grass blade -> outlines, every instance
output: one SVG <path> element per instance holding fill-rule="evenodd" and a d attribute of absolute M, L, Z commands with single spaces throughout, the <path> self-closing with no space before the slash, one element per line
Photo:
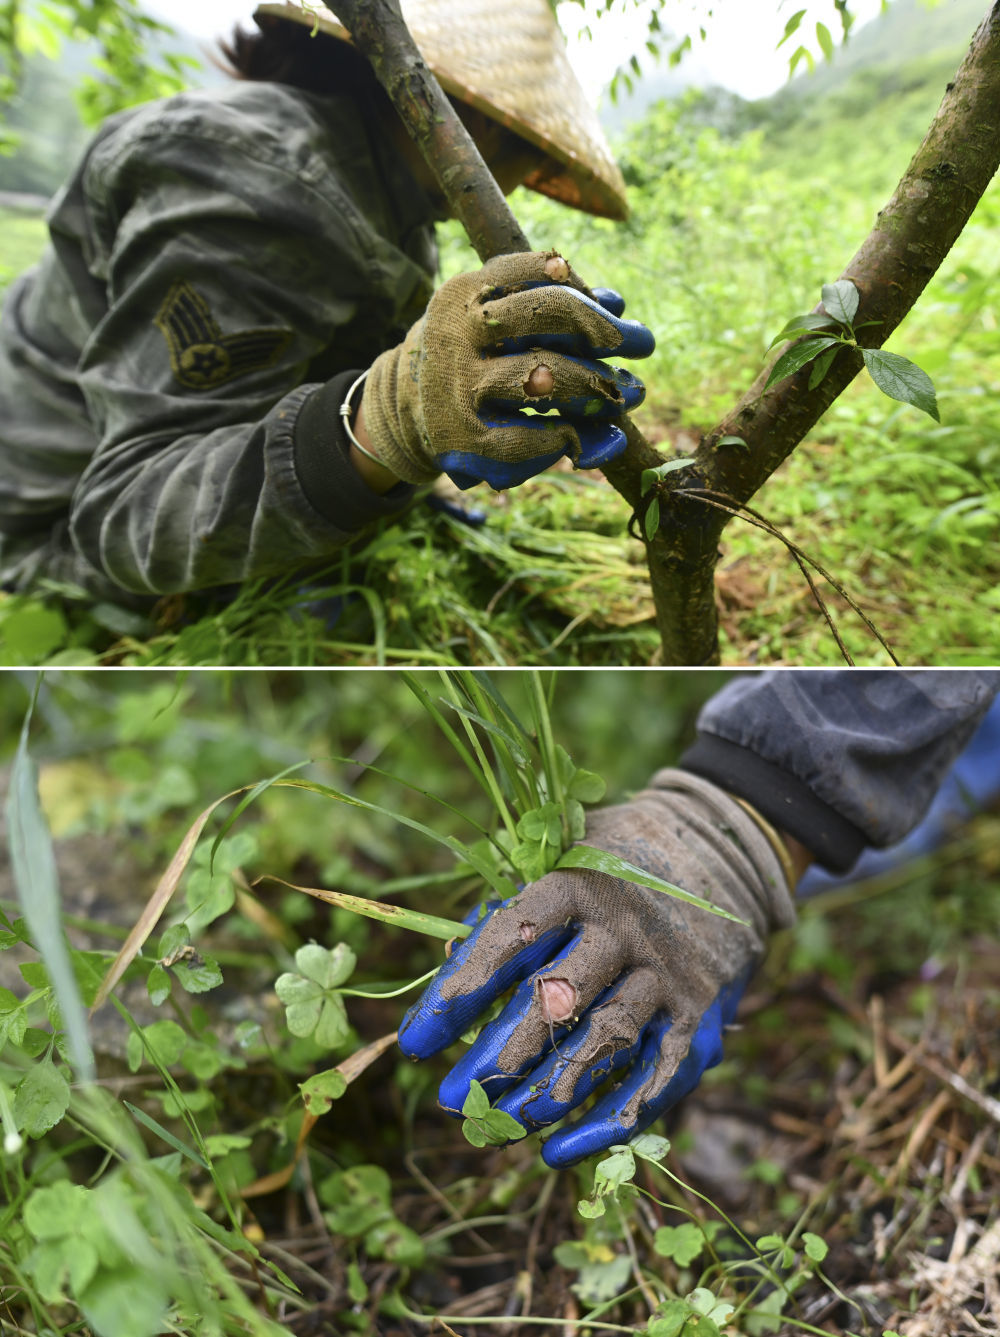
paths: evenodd
<path fill-rule="evenodd" d="M 744 920 L 702 898 L 692 894 L 673 884 L 657 878 L 614 854 L 585 845 L 574 845 L 563 854 L 556 865 L 556 869 L 577 868 L 587 868 L 645 886 L 696 906 L 701 909 L 747 927 L 751 926 Z"/>
<path fill-rule="evenodd" d="M 180 881 L 209 817 L 225 800 L 246 791 L 239 789 L 222 796 L 202 811 L 190 827 L 139 918 L 109 969 L 97 992 L 91 1009 L 92 1013 L 104 1003 L 128 967 L 139 953 L 158 922 Z"/>
<path fill-rule="evenodd" d="M 96 1075 L 85 1010 L 74 975 L 63 930 L 57 868 L 51 835 L 38 796 L 37 769 L 28 751 L 28 734 L 40 683 L 39 678 L 23 721 L 19 742 L 12 768 L 6 811 L 13 880 L 32 939 L 48 971 L 61 1014 L 73 1066 L 80 1081 L 92 1082 Z"/>
<path fill-rule="evenodd" d="M 136 1120 L 162 1140 L 206 1171 L 210 1169 L 209 1163 L 197 1152 L 188 1146 L 141 1109 L 126 1100 L 122 1100 L 124 1105 Z"/>
<path fill-rule="evenodd" d="M 266 875 L 255 880 L 254 887 L 269 882 L 306 894 L 332 905 L 392 925 L 423 933 L 446 941 L 456 937 L 465 938 L 471 931 L 471 926 L 455 921 L 333 890 L 297 885 L 272 875 Z"/>

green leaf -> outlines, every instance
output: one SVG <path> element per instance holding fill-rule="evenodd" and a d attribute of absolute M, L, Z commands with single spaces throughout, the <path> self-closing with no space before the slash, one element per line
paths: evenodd
<path fill-rule="evenodd" d="M 171 980 L 167 971 L 161 965 L 155 964 L 147 977 L 147 991 L 150 999 L 154 1006 L 160 1006 L 169 996 L 171 989 Z"/>
<path fill-rule="evenodd" d="M 356 965 L 356 954 L 344 943 L 338 943 L 331 950 L 315 943 L 309 943 L 298 949 L 295 954 L 295 962 L 298 973 L 305 978 L 314 981 L 324 989 L 331 989 L 345 982 L 353 972 Z"/>
<path fill-rule="evenodd" d="M 157 1337 L 164 1329 L 164 1321 L 168 1305 L 168 1297 L 160 1279 L 150 1275 L 148 1268 L 126 1267 L 111 1269 L 101 1269 L 93 1281 L 77 1298 L 91 1329 L 105 1337 Z"/>
<path fill-rule="evenodd" d="M 347 1266 L 347 1288 L 348 1296 L 355 1305 L 360 1305 L 367 1299 L 369 1292 L 367 1285 L 364 1280 L 360 1269 L 357 1263 L 353 1261 Z"/>
<path fill-rule="evenodd" d="M 85 1225 L 93 1209 L 92 1190 L 63 1180 L 34 1190 L 25 1202 L 23 1217 L 26 1228 L 36 1240 L 50 1240 L 76 1234 L 79 1228 Z"/>
<path fill-rule="evenodd" d="M 222 1157 L 235 1150 L 246 1149 L 252 1145 L 252 1138 L 243 1135 L 233 1134 L 215 1134 L 205 1137 L 205 1144 L 206 1150 L 211 1157 Z"/>
<path fill-rule="evenodd" d="M 552 869 L 552 857 L 556 854 L 558 847 L 545 847 L 535 842 L 523 842 L 514 847 L 510 856 L 512 864 L 527 882 L 534 882 L 546 875 Z"/>
<path fill-rule="evenodd" d="M 925 412 L 936 421 L 940 421 L 934 385 L 927 373 L 906 358 L 880 349 L 861 349 L 869 373 L 876 384 L 886 395 L 896 400 L 908 403 Z"/>
<path fill-rule="evenodd" d="M 733 435 L 725 435 L 716 442 L 716 447 L 728 447 L 739 448 L 749 452 L 751 448 L 749 445 L 742 437 Z"/>
<path fill-rule="evenodd" d="M 39 1138 L 59 1123 L 68 1109 L 70 1098 L 70 1087 L 65 1075 L 50 1062 L 43 1062 L 29 1069 L 16 1088 L 14 1103 L 14 1117 L 18 1128 L 28 1136 Z"/>
<path fill-rule="evenodd" d="M 652 468 L 642 471 L 640 479 L 642 496 L 657 482 L 661 480 L 668 474 L 689 467 L 695 463 L 694 458 L 681 458 L 679 459 L 672 459 Z"/>
<path fill-rule="evenodd" d="M 171 1019 L 165 1018 L 130 1033 L 127 1044 L 126 1056 L 130 1071 L 135 1072 L 142 1066 L 147 1044 L 155 1057 L 156 1061 L 167 1069 L 178 1062 L 188 1042 L 188 1038 L 181 1026 Z"/>
<path fill-rule="evenodd" d="M 9 666 L 27 665 L 36 666 L 43 664 L 55 651 L 65 644 L 69 631 L 65 618 L 58 608 L 32 602 L 4 611 L 2 619 L 2 663 Z"/>
<path fill-rule="evenodd" d="M 730 1316 L 734 1312 L 735 1306 L 727 1300 L 718 1298 L 712 1291 L 705 1287 L 696 1287 L 686 1298 L 693 1308 L 699 1313 L 704 1315 L 714 1323 L 726 1322 Z"/>
<path fill-rule="evenodd" d="M 789 59 L 789 77 L 793 75 L 796 68 L 799 63 L 804 60 L 811 74 L 815 69 L 815 62 L 812 54 L 807 47 L 800 45 Z"/>
<path fill-rule="evenodd" d="M 555 868 L 586 868 L 647 887 L 697 906 L 706 911 L 748 927 L 747 922 L 673 884 L 657 878 L 616 855 L 587 845 L 573 845 L 560 856 Z"/>
<path fill-rule="evenodd" d="M 570 1287 L 589 1307 L 614 1299 L 628 1284 L 632 1270 L 632 1261 L 627 1252 L 604 1259 L 586 1262 L 579 1270 L 579 1280 Z"/>
<path fill-rule="evenodd" d="M 823 305 L 830 316 L 841 324 L 850 326 L 858 309 L 860 298 L 858 289 L 850 279 L 840 279 L 833 283 L 823 285 L 821 292 Z"/>
<path fill-rule="evenodd" d="M 403 1267 L 418 1267 L 425 1259 L 425 1247 L 420 1237 L 416 1232 L 393 1217 L 388 1221 L 380 1223 L 365 1234 L 365 1246 L 368 1253 L 375 1258 L 383 1257 Z"/>
<path fill-rule="evenodd" d="M 469 1118 L 479 1118 L 485 1115 L 490 1109 L 490 1101 L 482 1085 L 477 1081 L 473 1080 L 468 1094 L 462 1106 L 462 1113 Z"/>
<path fill-rule="evenodd" d="M 822 1264 L 828 1253 L 828 1245 L 821 1237 L 811 1232 L 804 1232 L 802 1237 L 805 1254 L 813 1261 Z"/>
<path fill-rule="evenodd" d="M 772 340 L 768 347 L 768 352 L 778 344 L 808 333 L 823 329 L 829 328 L 832 322 L 831 317 L 822 313 L 811 312 L 791 318 Z"/>
<path fill-rule="evenodd" d="M 816 388 L 826 376 L 838 351 L 838 347 L 834 346 L 821 353 L 815 360 L 811 369 L 807 387 L 810 391 Z"/>
<path fill-rule="evenodd" d="M 527 811 L 518 822 L 516 828 L 518 834 L 530 841 L 544 841 L 557 846 L 561 838 L 561 810 L 555 802 L 547 802 L 539 808 Z"/>
<path fill-rule="evenodd" d="M 185 921 L 168 927 L 161 936 L 159 944 L 159 954 L 161 959 L 168 959 L 177 955 L 190 941 L 190 931 Z"/>
<path fill-rule="evenodd" d="M 600 775 L 583 769 L 577 769 L 573 774 L 567 789 L 567 796 L 571 799 L 590 804 L 598 802 L 603 798 L 606 791 L 606 783 Z"/>
<path fill-rule="evenodd" d="M 21 1047 L 28 1030 L 26 1009 L 20 1009 L 0 1014 L 0 1048 L 9 1043 L 17 1047 Z"/>
<path fill-rule="evenodd" d="M 630 1146 L 620 1146 L 613 1149 L 611 1155 L 600 1161 L 595 1168 L 595 1186 L 602 1185 L 602 1192 L 612 1191 L 633 1178 L 635 1173 L 635 1159 Z"/>
<path fill-rule="evenodd" d="M 324 1114 L 331 1108 L 332 1102 L 342 1096 L 348 1085 L 347 1080 L 341 1072 L 335 1068 L 312 1075 L 300 1087 L 308 1113 L 318 1116 Z"/>
<path fill-rule="evenodd" d="M 665 1226 L 656 1230 L 654 1237 L 654 1247 L 657 1254 L 673 1259 L 680 1266 L 686 1266 L 699 1256 L 706 1244 L 702 1231 L 690 1221 L 677 1226 Z"/>
<path fill-rule="evenodd" d="M 573 841 L 579 841 L 584 839 L 586 831 L 586 815 L 582 805 L 577 799 L 566 799 L 566 813 L 569 838 Z"/>
<path fill-rule="evenodd" d="M 816 35 L 819 44 L 827 61 L 832 61 L 834 54 L 834 43 L 828 28 L 821 22 L 816 22 Z"/>
<path fill-rule="evenodd" d="M 212 956 L 181 958 L 171 968 L 185 992 L 194 993 L 206 992 L 223 984 L 222 972 Z"/>
<path fill-rule="evenodd" d="M 757 1250 L 763 1253 L 768 1252 L 783 1248 L 785 1244 L 784 1240 L 780 1235 L 774 1234 L 767 1234 L 758 1238 L 755 1242 L 755 1246 Z"/>
<path fill-rule="evenodd" d="M 661 1162 L 670 1151 L 670 1143 L 667 1138 L 649 1133 L 645 1133 L 632 1140 L 629 1144 L 633 1153 L 641 1158 L 657 1163 Z"/>
<path fill-rule="evenodd" d="M 643 520 L 643 530 L 647 541 L 651 542 L 658 532 L 660 520 L 660 505 L 659 498 L 654 497 L 647 506 Z"/>
<path fill-rule="evenodd" d="M 495 1109 L 489 1109 L 483 1120 L 483 1127 L 489 1141 L 492 1145 L 504 1145 L 509 1142 L 523 1139 L 527 1134 L 526 1129 L 511 1115 L 507 1112 Z"/>
<path fill-rule="evenodd" d="M 319 1044 L 327 1048 L 335 1048 L 348 1038 L 350 1029 L 343 1000 L 337 993 L 325 997 L 321 1005 L 312 1038 Z"/>
<path fill-rule="evenodd" d="M 27 1261 L 27 1266 L 43 1299 L 50 1304 L 66 1299 L 64 1290 L 67 1280 L 73 1293 L 78 1294 L 89 1284 L 96 1272 L 100 1261 L 97 1249 L 86 1237 L 43 1242 L 33 1250 Z"/>
<path fill-rule="evenodd" d="M 581 1216 L 587 1219 L 595 1219 L 605 1215 L 606 1205 L 603 1198 L 581 1200 L 578 1203 L 578 1211 Z"/>
<path fill-rule="evenodd" d="M 776 47 L 778 49 L 797 31 L 807 11 L 803 9 L 793 14 L 786 24 L 783 35 Z"/>
<path fill-rule="evenodd" d="M 19 966 L 19 971 L 26 983 L 33 989 L 46 989 L 50 988 L 49 974 L 44 964 L 39 961 L 26 961 Z"/>
<path fill-rule="evenodd" d="M 462 1125 L 462 1132 L 468 1142 L 472 1145 L 478 1148 L 486 1147 L 487 1142 L 487 1137 L 485 1131 L 480 1123 L 472 1120 L 466 1119 Z"/>
<path fill-rule="evenodd" d="M 275 984 L 275 991 L 279 999 L 288 1006 L 300 1005 L 321 999 L 323 995 L 323 987 L 312 980 L 307 979 L 295 972 L 286 972 L 279 976 Z"/>
<path fill-rule="evenodd" d="M 773 384 L 798 371 L 825 349 L 840 342 L 832 336 L 821 336 L 807 339 L 795 344 L 779 357 L 772 368 L 765 386 L 765 390 Z"/>
<path fill-rule="evenodd" d="M 682 1299 L 676 1298 L 667 1301 L 650 1319 L 647 1329 L 648 1337 L 682 1337 L 692 1312 L 690 1306 Z"/>

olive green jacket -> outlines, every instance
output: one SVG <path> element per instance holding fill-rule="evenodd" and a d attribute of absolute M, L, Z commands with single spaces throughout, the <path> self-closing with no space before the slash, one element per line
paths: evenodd
<path fill-rule="evenodd" d="M 333 552 L 373 519 L 400 509 L 413 490 L 401 485 L 383 499 L 370 491 L 351 468 L 336 409 L 354 375 L 400 339 L 428 301 L 436 262 L 431 205 L 403 162 L 380 139 L 366 108 L 342 97 L 320 97 L 276 84 L 234 83 L 219 91 L 188 93 L 119 114 L 105 124 L 49 210 L 50 242 L 39 265 L 12 285 L 0 317 L 0 583 L 19 590 L 45 575 L 107 596 L 126 591 L 146 596 L 225 585 L 285 571 Z"/>

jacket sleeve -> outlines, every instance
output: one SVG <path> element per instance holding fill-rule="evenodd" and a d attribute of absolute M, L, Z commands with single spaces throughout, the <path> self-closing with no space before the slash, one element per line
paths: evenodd
<path fill-rule="evenodd" d="M 1000 687 L 1000 672 L 983 670 L 921 671 L 796 671 L 742 675 L 725 685 L 700 712 L 696 743 L 684 754 L 681 765 L 750 802 L 774 824 L 802 842 L 824 866 L 837 871 L 849 869 L 866 846 L 886 847 L 903 838 L 921 819 L 954 760 L 965 747 Z"/>
<path fill-rule="evenodd" d="M 144 594 L 197 589 L 273 574 L 332 552 L 369 521 L 399 509 L 413 493 L 406 484 L 379 498 L 354 473 L 336 414 L 328 410 L 352 379 L 346 374 L 336 386 L 308 378 L 311 362 L 335 348 L 341 369 L 365 365 L 379 349 L 351 332 L 392 329 L 391 288 L 430 282 L 409 262 L 390 275 L 369 228 L 321 162 L 293 170 L 276 154 L 209 144 L 174 127 L 174 133 L 129 143 L 117 159 L 108 148 L 91 169 L 90 198 L 96 235 L 108 242 L 93 264 L 107 291 L 108 305 L 82 354 L 79 381 L 100 442 L 71 499 L 70 530 L 76 550 L 119 586 Z M 326 417 L 302 412 L 317 395 Z"/>

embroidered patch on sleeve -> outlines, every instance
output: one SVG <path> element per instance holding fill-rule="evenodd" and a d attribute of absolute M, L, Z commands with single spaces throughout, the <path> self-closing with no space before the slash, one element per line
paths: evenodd
<path fill-rule="evenodd" d="M 171 288 L 153 321 L 167 341 L 172 369 L 177 381 L 190 390 L 214 389 L 236 378 L 273 365 L 291 340 L 292 331 L 281 327 L 259 328 L 224 335 L 206 300 L 186 281 L 177 281 Z"/>

